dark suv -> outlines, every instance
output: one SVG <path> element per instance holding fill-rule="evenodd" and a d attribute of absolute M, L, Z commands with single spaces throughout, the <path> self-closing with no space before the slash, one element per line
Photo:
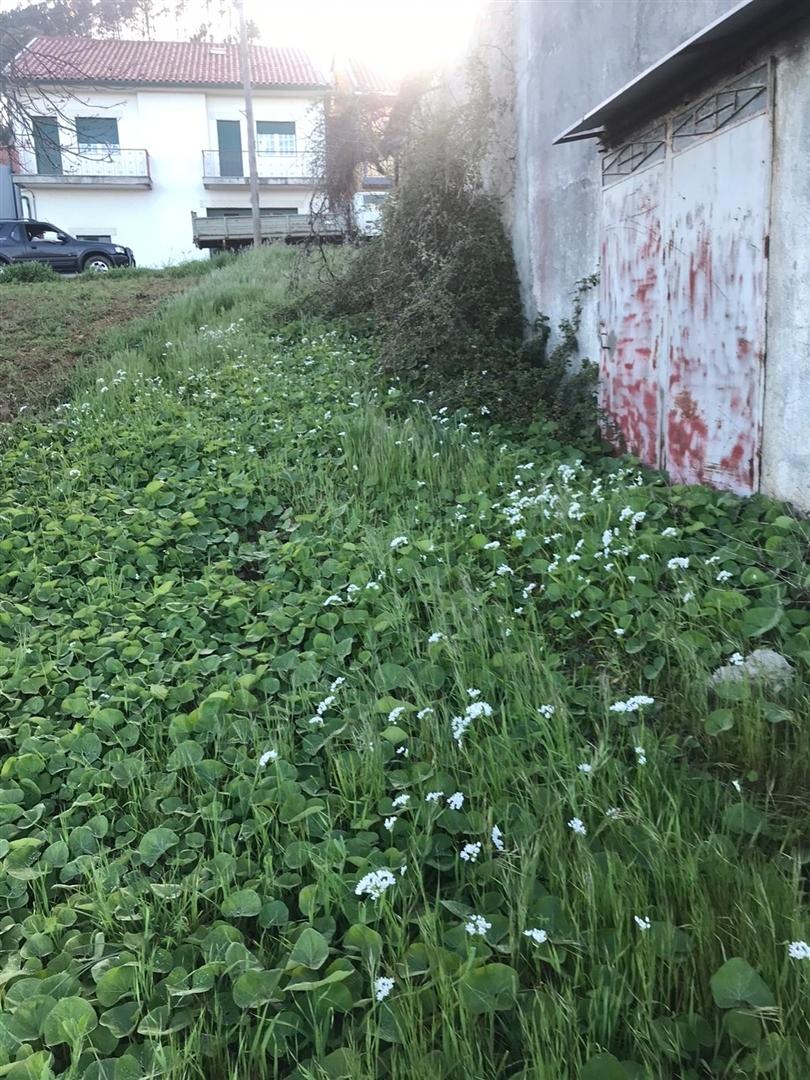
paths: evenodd
<path fill-rule="evenodd" d="M 78 272 L 85 271 L 106 272 L 115 267 L 135 266 L 135 259 L 130 248 L 103 242 L 79 240 L 48 223 L 26 220 L 0 220 L 0 266 L 27 261 L 43 262 L 60 272 Z"/>

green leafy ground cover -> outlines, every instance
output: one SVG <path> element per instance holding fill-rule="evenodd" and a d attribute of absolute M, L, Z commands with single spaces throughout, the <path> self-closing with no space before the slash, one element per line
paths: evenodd
<path fill-rule="evenodd" d="M 268 314 L 284 289 L 285 253 L 271 252 L 217 272 L 119 340 L 117 350 L 50 419 L 14 424 L 3 439 L 0 559 L 0 1075 L 10 1080 L 183 1078 L 498 1078 L 607 1080 L 808 1077 L 808 961 L 796 943 L 810 937 L 803 901 L 807 854 L 807 698 L 801 679 L 810 664 L 806 527 L 772 502 L 667 486 L 625 461 L 582 459 L 541 426 L 514 433 L 412 402 L 400 385 L 376 387 L 371 347 L 325 327 L 280 334 Z M 799 678 L 781 693 L 740 683 L 718 696 L 706 688 L 711 670 L 765 644 L 788 656 Z"/>

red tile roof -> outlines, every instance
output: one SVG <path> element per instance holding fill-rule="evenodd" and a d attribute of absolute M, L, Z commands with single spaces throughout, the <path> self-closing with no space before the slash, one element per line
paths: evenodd
<path fill-rule="evenodd" d="M 367 63 L 355 57 L 350 57 L 345 60 L 343 68 L 348 79 L 354 90 L 362 93 L 388 95 L 396 94 L 398 89 L 397 85 Z"/>
<path fill-rule="evenodd" d="M 47 37 L 41 36 L 29 43 L 8 66 L 14 77 L 44 82 L 227 86 L 241 86 L 237 46 L 191 42 L 136 41 L 71 37 Z M 250 46 L 251 69 L 253 85 L 261 87 L 326 87 L 326 78 L 304 51 L 296 48 L 259 46 Z"/>

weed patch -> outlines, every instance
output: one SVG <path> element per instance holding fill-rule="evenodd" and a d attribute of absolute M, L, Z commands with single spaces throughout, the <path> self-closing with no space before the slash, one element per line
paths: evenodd
<path fill-rule="evenodd" d="M 664 485 L 629 462 L 579 457 L 540 423 L 517 435 L 471 414 L 433 412 L 373 378 L 378 360 L 369 343 L 315 324 L 292 335 L 267 329 L 268 294 L 283 295 L 288 255 L 263 251 L 211 276 L 117 339 L 115 350 L 49 420 L 14 424 L 3 434 L 0 556 L 0 692 L 4 757 L 0 777 L 0 1072 L 11 1080 L 335 1078 L 648 1078 L 761 1077 L 801 1080 L 807 1075 L 808 922 L 802 896 L 807 842 L 807 673 L 810 663 L 806 526 L 769 501 Z M 710 673 L 764 646 L 786 657 L 794 678 L 779 688 L 745 679 L 710 686 Z"/>

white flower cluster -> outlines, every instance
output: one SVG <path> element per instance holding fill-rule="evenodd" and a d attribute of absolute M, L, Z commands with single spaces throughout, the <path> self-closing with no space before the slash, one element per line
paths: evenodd
<path fill-rule="evenodd" d="M 355 893 L 358 897 L 367 894 L 373 900 L 378 900 L 388 888 L 396 884 L 396 879 L 391 870 L 384 868 L 369 872 L 356 884 Z"/>
<path fill-rule="evenodd" d="M 456 716 L 451 719 L 451 726 L 452 736 L 455 742 L 460 744 L 464 735 L 473 721 L 481 717 L 490 717 L 493 713 L 492 707 L 486 702 L 482 700 L 477 700 L 480 694 L 480 690 L 469 689 L 468 694 L 474 699 L 467 705 L 463 716 Z"/>
<path fill-rule="evenodd" d="M 271 761 L 277 760 L 279 756 L 277 751 L 274 748 L 266 751 L 259 757 L 259 765 L 263 768 Z"/>
<path fill-rule="evenodd" d="M 651 920 L 647 917 L 641 917 L 637 915 L 634 915 L 634 920 L 639 929 L 645 932 L 651 928 Z"/>
<path fill-rule="evenodd" d="M 464 795 L 460 792 L 456 792 L 446 799 L 449 808 L 456 811 L 460 811 L 462 809 L 464 802 Z"/>
<path fill-rule="evenodd" d="M 459 857 L 464 861 L 475 862 L 480 854 L 483 845 L 479 842 L 473 843 L 466 843 L 459 853 Z"/>
<path fill-rule="evenodd" d="M 380 1002 L 389 996 L 395 984 L 394 979 L 381 976 L 376 979 L 374 983 L 374 992 L 375 1000 Z"/>
<path fill-rule="evenodd" d="M 791 959 L 806 960 L 810 960 L 810 944 L 802 940 L 798 940 L 789 943 L 788 948 L 788 954 Z"/>
<path fill-rule="evenodd" d="M 618 701 L 610 706 L 610 711 L 618 713 L 633 713 L 645 706 L 654 704 L 654 698 L 646 695 L 635 695 L 625 701 Z"/>
<path fill-rule="evenodd" d="M 669 570 L 678 569 L 688 569 L 690 564 L 688 557 L 673 557 L 668 560 L 667 566 Z"/>
<path fill-rule="evenodd" d="M 482 916 L 475 914 L 470 916 L 465 924 L 465 929 L 468 934 L 472 936 L 484 936 L 491 928 L 493 925 Z"/>
<path fill-rule="evenodd" d="M 523 931 L 523 936 L 530 938 L 535 944 L 539 945 L 545 943 L 548 939 L 548 934 L 544 929 L 536 928 L 531 928 Z"/>
<path fill-rule="evenodd" d="M 586 835 L 587 830 L 582 820 L 577 817 L 574 817 L 567 822 L 568 826 L 576 835 Z"/>
<path fill-rule="evenodd" d="M 409 538 L 406 536 L 397 536 L 390 541 L 389 548 L 392 550 L 396 550 L 409 544 Z"/>

